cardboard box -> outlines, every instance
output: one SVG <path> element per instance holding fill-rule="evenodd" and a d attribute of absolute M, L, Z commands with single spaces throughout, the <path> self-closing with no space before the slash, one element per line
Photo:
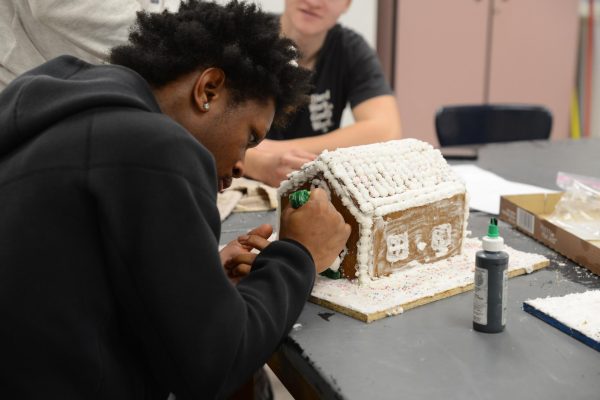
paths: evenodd
<path fill-rule="evenodd" d="M 596 274 L 600 276 L 600 241 L 592 241 L 584 240 L 547 220 L 546 217 L 551 214 L 563 193 L 552 193 L 549 194 L 509 195 L 501 197 L 499 218 L 504 221 L 516 227 L 521 231 L 543 243 L 554 250 Z"/>

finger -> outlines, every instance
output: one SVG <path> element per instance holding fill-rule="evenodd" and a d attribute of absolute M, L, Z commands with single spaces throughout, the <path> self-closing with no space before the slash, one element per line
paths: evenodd
<path fill-rule="evenodd" d="M 274 171 L 272 175 L 272 179 L 271 180 L 270 185 L 276 188 L 279 186 L 282 181 L 286 180 L 288 175 L 293 172 L 295 171 L 295 170 L 286 166 L 279 165 Z"/>
<path fill-rule="evenodd" d="M 269 224 L 263 224 L 249 231 L 247 235 L 257 235 L 266 239 L 267 239 L 272 235 L 273 231 L 273 226 Z"/>
<path fill-rule="evenodd" d="M 270 147 L 273 147 L 273 141 L 269 139 L 265 139 L 261 141 L 258 146 L 254 147 L 257 149 L 262 150 L 264 151 L 267 150 L 267 152 Z"/>
<path fill-rule="evenodd" d="M 241 264 L 245 264 L 252 265 L 256 257 L 256 254 L 250 253 L 243 253 L 237 255 L 231 259 L 226 262 L 225 267 L 226 269 L 230 270 L 234 269 L 237 265 Z"/>
<path fill-rule="evenodd" d="M 310 196 L 308 201 L 328 201 L 328 197 L 326 192 L 322 189 L 320 188 L 313 188 L 312 190 L 311 188 Z"/>
<path fill-rule="evenodd" d="M 283 175 L 284 173 L 284 179 L 283 177 L 282 181 L 288 179 L 288 176 L 292 173 L 298 170 L 298 168 L 285 167 L 283 172 L 282 170 Z"/>
<path fill-rule="evenodd" d="M 270 244 L 270 243 L 267 239 L 262 237 L 258 235 L 248 235 L 240 238 L 239 241 L 244 247 L 250 247 L 258 250 L 262 250 Z"/>
<path fill-rule="evenodd" d="M 350 236 L 352 230 L 350 225 L 346 223 L 345 224 L 344 229 L 344 233 L 346 240 L 347 241 Z"/>
<path fill-rule="evenodd" d="M 298 157 L 304 158 L 305 159 L 314 160 L 317 156 L 317 154 L 299 148 L 291 149 L 291 153 Z"/>
<path fill-rule="evenodd" d="M 288 219 L 290 214 L 294 212 L 296 210 L 291 206 L 291 202 L 288 202 L 287 206 L 285 208 L 282 212 L 282 218 L 283 220 L 287 220 Z"/>
<path fill-rule="evenodd" d="M 231 270 L 231 276 L 236 277 L 241 277 L 249 275 L 249 274 L 251 270 L 251 265 L 247 264 L 240 264 Z"/>
<path fill-rule="evenodd" d="M 282 157 L 281 163 L 286 167 L 292 168 L 292 169 L 296 170 L 300 169 L 305 163 L 315 160 L 314 159 L 313 157 L 302 157 L 294 155 L 287 154 Z"/>
<path fill-rule="evenodd" d="M 249 242 L 250 236 L 255 235 L 259 236 L 261 238 L 268 239 L 273 233 L 273 226 L 269 224 L 263 224 L 249 231 L 247 234 L 239 236 L 234 242 L 240 244 L 244 249 L 249 250 L 254 247 L 253 242 Z M 264 242 L 258 242 L 257 244 L 263 247 L 266 247 L 266 244 L 259 244 Z M 253 239 L 254 242 L 259 239 Z"/>
<path fill-rule="evenodd" d="M 248 244 L 245 244 L 245 243 L 248 239 L 248 235 L 241 235 L 243 236 L 239 236 L 234 242 L 237 246 L 242 248 L 243 250 L 248 251 L 252 250 L 252 246 Z"/>
<path fill-rule="evenodd" d="M 230 242 L 224 247 L 219 251 L 221 262 L 223 263 L 237 253 L 240 252 L 243 247 L 236 239 Z M 248 250 L 250 249 L 245 249 Z"/>

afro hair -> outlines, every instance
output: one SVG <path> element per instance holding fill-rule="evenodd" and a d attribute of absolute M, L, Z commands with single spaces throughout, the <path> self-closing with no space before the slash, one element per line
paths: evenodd
<path fill-rule="evenodd" d="M 212 67 L 221 68 L 225 73 L 227 89 L 231 91 L 233 102 L 238 103 L 248 100 L 263 102 L 274 99 L 276 108 L 274 126 L 284 126 L 289 114 L 305 103 L 310 86 L 310 71 L 299 67 L 296 61 L 299 55 L 293 42 L 281 36 L 279 22 L 275 16 L 264 12 L 256 5 L 234 0 L 225 5 L 199 0 L 189 0 L 182 3 L 178 12 L 154 14 L 143 12 L 138 13 L 136 23 L 130 33 L 128 43 L 111 49 L 110 62 L 127 67 L 137 72 L 154 87 L 160 87 L 191 71 Z"/>

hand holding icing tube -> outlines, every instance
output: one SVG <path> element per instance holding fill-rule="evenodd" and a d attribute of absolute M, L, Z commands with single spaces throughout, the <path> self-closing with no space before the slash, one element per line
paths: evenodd
<path fill-rule="evenodd" d="M 293 209 L 297 209 L 307 202 L 310 197 L 310 191 L 303 189 L 305 190 L 299 190 L 294 192 L 289 195 L 289 201 Z M 334 264 L 337 268 L 330 266 L 322 272 L 321 271 L 320 275 L 325 276 L 331 279 L 341 279 L 341 274 L 339 270 L 340 263 L 340 259 L 339 255 Z"/>
<path fill-rule="evenodd" d="M 308 194 L 295 195 L 300 198 L 292 201 L 299 207 L 295 209 L 290 198 L 290 205 L 282 211 L 281 225 L 279 238 L 284 239 L 291 239 L 303 244 L 312 256 L 318 273 L 323 271 L 333 263 L 344 247 L 351 231 L 350 226 L 346 224 L 342 216 L 328 199 L 326 192 L 321 189 L 315 188 Z"/>

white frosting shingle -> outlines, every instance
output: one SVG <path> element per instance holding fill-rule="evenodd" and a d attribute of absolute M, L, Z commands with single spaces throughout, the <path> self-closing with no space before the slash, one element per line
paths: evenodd
<path fill-rule="evenodd" d="M 302 169 L 291 174 L 288 181 L 283 182 L 279 190 L 282 193 L 288 192 L 314 176 L 317 172 L 321 172 L 342 183 L 333 186 L 339 196 L 349 196 L 364 215 L 382 215 L 426 204 L 461 193 L 465 193 L 465 187 L 458 175 L 453 172 L 439 151 L 427 143 L 414 139 L 406 139 L 374 144 L 344 148 L 322 153 L 315 161 L 305 164 Z"/>

